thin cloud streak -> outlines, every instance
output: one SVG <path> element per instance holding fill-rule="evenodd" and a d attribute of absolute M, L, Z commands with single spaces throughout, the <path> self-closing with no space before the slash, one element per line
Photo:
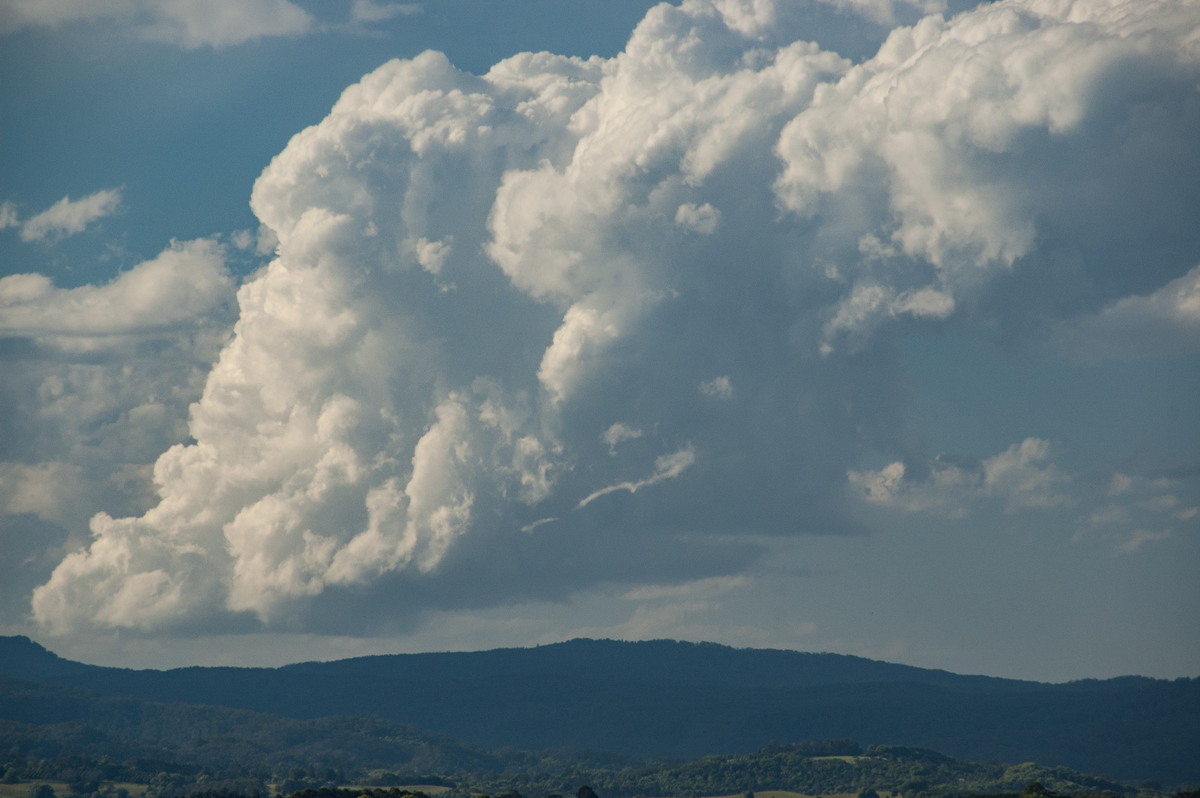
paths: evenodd
<path fill-rule="evenodd" d="M 121 189 L 109 189 L 97 192 L 78 200 L 64 197 L 49 208 L 31 217 L 20 224 L 20 238 L 27 242 L 58 239 L 83 232 L 92 223 L 116 212 L 121 204 Z M 16 222 L 15 211 L 9 209 L 5 226 L 12 226 Z"/>
<path fill-rule="evenodd" d="M 575 509 L 582 509 L 597 499 L 616 492 L 625 491 L 632 494 L 642 489 L 679 476 L 696 462 L 695 451 L 689 447 L 671 454 L 659 457 L 655 464 L 655 471 L 650 477 L 636 481 L 626 481 L 602 488 L 590 494 L 579 502 Z"/>

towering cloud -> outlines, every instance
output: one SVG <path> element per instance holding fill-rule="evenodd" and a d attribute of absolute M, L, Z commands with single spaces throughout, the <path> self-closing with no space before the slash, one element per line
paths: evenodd
<path fill-rule="evenodd" d="M 859 487 L 875 503 L 948 509 L 947 479 L 973 494 L 1004 498 L 1011 510 L 1070 504 L 1046 442 L 1032 437 L 970 469 L 934 470 L 931 488 L 911 484 L 902 463 L 920 456 L 906 436 L 895 334 L 950 319 L 1039 329 L 1161 287 L 1196 265 L 1200 234 L 1167 208 L 1196 205 L 1200 131 L 1200 6 L 1140 0 L 1003 0 L 948 20 L 933 16 L 894 31 L 875 57 L 856 63 L 811 41 L 803 18 L 768 1 L 691 0 L 650 10 L 621 55 L 607 61 L 524 52 L 475 77 L 434 52 L 386 64 L 347 90 L 325 120 L 297 135 L 257 180 L 251 205 L 280 241 L 276 257 L 237 291 L 238 320 L 189 416 L 190 441 L 170 447 L 153 468 L 158 503 L 139 517 L 94 516 L 91 544 L 68 555 L 33 597 L 34 617 L 50 631 L 90 626 L 141 629 L 281 628 L 346 631 L 347 606 L 364 629 L 410 624 L 426 607 L 499 604 L 520 597 L 557 597 L 600 582 L 663 583 L 736 573 L 771 535 L 848 532 Z M 880 472 L 859 470 L 864 452 L 898 458 Z M 13 284 L 33 297 L 46 287 Z"/>

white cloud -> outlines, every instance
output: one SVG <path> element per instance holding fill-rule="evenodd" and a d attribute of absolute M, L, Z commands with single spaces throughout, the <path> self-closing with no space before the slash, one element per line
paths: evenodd
<path fill-rule="evenodd" d="M 921 15 L 945 13 L 948 4 L 943 0 L 821 0 L 839 8 L 859 14 L 867 18 L 884 24 L 893 25 L 900 19 L 909 15 L 914 11 Z"/>
<path fill-rule="evenodd" d="M 1167 2 L 1139 3 L 1137 13 L 1127 13 L 1123 2 L 1058 3 L 1030 1 L 988 3 L 948 21 L 931 16 L 911 27 L 894 30 L 876 57 L 850 69 L 842 79 L 818 91 L 811 106 L 796 116 L 782 133 L 778 149 L 785 165 L 775 185 L 781 205 L 803 218 L 818 219 L 830 233 L 828 258 L 836 263 L 865 255 L 867 279 L 835 309 L 826 331 L 826 346 L 837 346 L 836 337 L 869 332 L 897 310 L 892 298 L 904 295 L 938 300 L 911 304 L 909 311 L 940 318 L 966 300 L 977 300 L 981 286 L 1021 266 L 1042 271 L 1057 269 L 1043 231 L 1072 231 L 1072 250 L 1100 260 L 1147 256 L 1165 240 L 1137 196 L 1157 190 L 1163 207 L 1189 202 L 1183 180 L 1132 185 L 1129 180 L 1169 151 L 1187 174 L 1198 168 L 1182 141 L 1197 129 L 1196 113 L 1178 104 L 1174 86 L 1193 85 L 1198 71 L 1194 42 L 1187 37 L 1197 24 L 1195 7 Z M 1106 200 L 1093 203 L 1077 194 L 1080 181 Z M 1139 101 L 1155 107 L 1164 124 L 1151 125 Z M 866 237 L 880 245 L 870 254 L 857 250 Z M 1133 73 L 1139 77 L 1120 85 L 1109 78 Z M 1109 126 L 1117 117 L 1130 120 L 1125 128 Z"/>
<path fill-rule="evenodd" d="M 733 398 L 734 391 L 731 379 L 726 375 L 722 375 L 700 383 L 699 388 L 700 393 L 711 398 L 726 400 Z"/>
<path fill-rule="evenodd" d="M 1200 512 L 1200 508 L 1186 505 L 1177 493 L 1184 487 L 1178 480 L 1162 477 L 1151 478 L 1120 472 L 1112 474 L 1103 499 L 1097 503 L 1087 522 L 1075 535 L 1077 541 L 1096 535 L 1109 542 L 1118 554 L 1131 554 L 1138 551 L 1147 543 L 1170 539 L 1177 530 L 1188 528 Z"/>
<path fill-rule="evenodd" d="M 86 530 L 88 518 L 99 510 L 121 513 L 141 512 L 154 503 L 150 467 L 165 448 L 187 437 L 187 407 L 200 396 L 204 377 L 224 342 L 232 321 L 233 282 L 226 269 L 222 248 L 210 239 L 175 244 L 155 258 L 134 267 L 106 285 L 59 289 L 43 274 L 18 274 L 0 278 L 0 345 L 5 353 L 5 379 L 0 382 L 0 402 L 5 408 L 0 438 L 6 442 L 0 460 L 0 503 L 6 515 L 29 514 L 78 534 Z"/>
<path fill-rule="evenodd" d="M 188 48 L 230 46 L 269 36 L 295 36 L 311 31 L 316 22 L 308 12 L 288 0 L 51 0 L 5 0 L 0 5 L 0 35 L 29 27 L 54 27 L 87 21 L 112 20 L 129 27 L 139 36 Z M 376 17 L 389 7 L 368 5 L 365 13 L 375 12 Z"/>
<path fill-rule="evenodd" d="M 1183 276 L 1173 280 L 1151 294 L 1122 298 L 1094 314 L 1066 324 L 1057 331 L 1054 342 L 1058 348 L 1070 355 L 1088 360 L 1124 359 L 1200 353 L 1200 266 L 1196 266 Z"/>
<path fill-rule="evenodd" d="M 644 488 L 658 484 L 666 480 L 676 478 L 695 463 L 695 452 L 690 446 L 676 452 L 656 458 L 654 472 L 651 476 L 635 481 L 625 481 L 604 487 L 590 494 L 579 502 L 576 509 L 582 509 L 597 499 L 616 492 L 635 493 Z"/>
<path fill-rule="evenodd" d="M 417 240 L 415 247 L 417 260 L 421 267 L 433 275 L 439 275 L 446 260 L 452 252 L 452 246 L 450 241 L 430 241 L 422 237 Z"/>
<path fill-rule="evenodd" d="M 707 601 L 721 598 L 730 593 L 747 586 L 750 580 L 744 576 L 723 576 L 697 580 L 683 584 L 667 585 L 653 585 L 635 588 L 625 593 L 623 597 L 630 600 L 642 602 L 660 600 L 676 601 L 680 600 Z"/>
<path fill-rule="evenodd" d="M 101 476 L 89 473 L 80 462 L 46 461 L 34 464 L 7 461 L 0 463 L 0 504 L 7 515 L 33 515 L 40 519 L 66 527 L 85 525 L 99 504 L 103 503 L 105 492 L 121 491 L 121 481 L 135 477 L 127 468 L 114 467 L 110 460 L 108 472 Z M 144 481 L 147 475 L 135 475 Z"/>
<path fill-rule="evenodd" d="M 0 205 L 0 230 L 6 229 L 12 227 L 18 227 L 20 224 L 16 205 L 10 201 L 6 201 Z"/>
<path fill-rule="evenodd" d="M 1010 511 L 1018 508 L 1049 507 L 1070 503 L 1070 499 L 1060 491 L 1068 477 L 1052 464 L 1042 464 L 1050 457 L 1050 444 L 1046 441 L 1034 438 L 1027 438 L 1019 444 L 983 461 L 983 489 L 986 494 L 1004 496 Z"/>
<path fill-rule="evenodd" d="M 617 422 L 610 426 L 603 434 L 602 438 L 604 442 L 609 448 L 610 454 L 615 454 L 616 448 L 619 444 L 625 441 L 641 438 L 645 433 L 641 430 L 620 422 Z"/>
<path fill-rule="evenodd" d="M 616 307 L 593 307 L 604 300 L 598 298 L 592 301 L 578 303 L 570 307 L 564 316 L 562 325 L 555 333 L 550 347 L 545 351 L 538 373 L 539 380 L 556 402 L 561 403 L 573 393 L 587 371 L 589 363 L 597 359 L 606 347 L 622 336 L 627 316 L 632 309 Z"/>
<path fill-rule="evenodd" d="M 257 0 L 234 2 L 227 0 L 156 0 L 147 7 L 154 21 L 139 27 L 139 33 L 147 39 L 166 42 L 187 48 L 212 47 L 216 48 L 235 45 L 265 37 L 280 36 L 296 36 L 309 32 L 315 24 L 313 17 L 303 9 L 288 0 Z"/>
<path fill-rule="evenodd" d="M 1147 530 L 1138 530 L 1131 535 L 1129 539 L 1122 543 L 1117 548 L 1118 552 L 1124 554 L 1131 554 L 1139 550 L 1147 543 L 1165 540 L 1171 537 L 1171 530 L 1162 530 L 1158 532 L 1154 532 Z"/>
<path fill-rule="evenodd" d="M 398 16 L 415 14 L 419 12 L 422 7 L 418 4 L 409 3 L 377 2 L 373 0 L 354 0 L 351 9 L 351 21 L 355 23 L 371 23 L 382 22 Z"/>
<path fill-rule="evenodd" d="M 23 241 L 40 241 L 48 238 L 55 239 L 80 233 L 97 220 L 113 214 L 119 207 L 121 199 L 121 189 L 110 189 L 100 191 L 78 200 L 72 200 L 68 197 L 64 197 L 49 208 L 29 218 L 21 224 L 20 236 Z M 15 211 L 9 206 L 7 210 L 8 221 L 15 225 L 16 221 Z"/>
<path fill-rule="evenodd" d="M 1128 492 L 1132 489 L 1134 482 L 1133 478 L 1129 475 L 1117 472 L 1112 476 L 1108 490 L 1108 495 L 1113 496 L 1120 495 Z"/>
<path fill-rule="evenodd" d="M 5 0 L 0 6 L 0 33 L 7 33 L 27 27 L 36 26 L 56 26 L 77 21 L 94 19 L 115 14 L 132 13 L 134 7 L 131 0 L 120 0 L 105 2 L 90 2 L 86 0 L 55 0 L 49 3 L 42 0 Z"/>
<path fill-rule="evenodd" d="M 808 41 L 803 17 L 776 3 L 697 0 L 653 8 L 615 59 L 518 54 L 481 76 L 463 73 L 437 52 L 385 64 L 345 91 L 327 118 L 296 135 L 257 180 L 251 202 L 276 258 L 237 290 L 237 321 L 187 418 L 187 428 L 154 463 L 156 504 L 94 515 L 90 542 L 69 554 L 33 597 L 34 617 L 47 628 L 332 630 L 330 606 L 366 629 L 406 626 L 428 609 L 566 596 L 600 583 L 657 584 L 736 575 L 772 536 L 854 529 L 846 478 L 877 506 L 954 515 L 984 506 L 1009 512 L 1062 510 L 1077 500 L 1077 487 L 1037 437 L 970 464 L 940 460 L 914 474 L 900 460 L 876 472 L 859 468 L 864 451 L 907 451 L 902 367 L 892 341 L 914 325 L 987 325 L 1007 313 L 1055 324 L 1076 286 L 1065 279 L 1080 268 L 1097 273 L 1091 302 L 1133 293 L 1119 280 L 1128 246 L 1160 254 L 1119 187 L 1146 167 L 1196 174 L 1191 98 L 1200 55 L 1182 31 L 1198 27 L 1196 6 L 1093 1 L 1067 8 L 1049 0 L 1001 0 L 948 21 L 933 17 L 894 32 L 877 56 L 857 64 Z M 167 255 L 109 286 L 59 292 L 44 278 L 23 275 L 3 285 L 11 306 L 2 329 L 63 350 L 182 328 L 212 311 L 228 287 L 213 269 L 185 273 Z M 1089 174 L 1089 193 L 1066 203 L 1059 191 Z M 1155 195 L 1167 207 L 1190 195 L 1190 182 Z M 124 399 L 152 417 L 155 401 Z M 1132 77 L 1102 92 L 1114 74 Z M 1132 129 L 1146 146 L 1126 147 Z"/>
<path fill-rule="evenodd" d="M 718 227 L 720 220 L 720 212 L 709 203 L 705 203 L 699 206 L 693 203 L 684 203 L 678 207 L 675 217 L 676 224 L 703 235 L 711 235 Z"/>
<path fill-rule="evenodd" d="M 56 289 L 43 274 L 18 274 L 0 278 L 0 335 L 34 338 L 67 350 L 103 346 L 105 339 L 210 325 L 214 314 L 230 304 L 233 288 L 219 245 L 209 239 L 176 244 L 152 260 L 141 263 L 104 286 L 86 286 L 70 289 Z"/>
<path fill-rule="evenodd" d="M 972 512 L 981 500 L 997 499 L 1003 502 L 1006 512 L 1032 508 L 1045 508 L 1070 504 L 1074 501 L 1064 490 L 1071 479 L 1049 461 L 1050 447 L 1047 441 L 1029 437 L 998 454 L 971 465 L 958 465 L 936 460 L 928 466 L 928 475 L 913 480 L 902 462 L 894 462 L 877 471 L 850 471 L 847 475 L 849 483 L 868 502 L 876 505 L 899 508 L 911 512 L 928 512 L 960 517 Z"/>
<path fill-rule="evenodd" d="M 835 348 L 828 342 L 840 337 L 848 337 L 853 343 L 852 349 L 863 345 L 869 335 L 885 321 L 906 315 L 915 318 L 944 319 L 950 316 L 955 308 L 955 300 L 951 295 L 939 289 L 929 288 L 912 289 L 898 293 L 893 288 L 870 282 L 856 284 L 850 294 L 839 303 L 835 314 L 824 326 L 825 339 L 820 350 L 823 355 L 831 354 Z"/>

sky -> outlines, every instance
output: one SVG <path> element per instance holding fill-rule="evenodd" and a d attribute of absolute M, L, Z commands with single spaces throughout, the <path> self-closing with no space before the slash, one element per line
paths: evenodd
<path fill-rule="evenodd" d="M 271 665 L 372 654 L 542 645 L 576 637 L 713 641 L 734 646 L 836 652 L 953 671 L 1056 682 L 1123 675 L 1200 676 L 1200 82 L 1200 4 L 1168 0 L 850 0 L 431 0 L 403 3 L 363 0 L 0 0 L 0 634 L 26 634 L 66 658 L 118 666 Z"/>

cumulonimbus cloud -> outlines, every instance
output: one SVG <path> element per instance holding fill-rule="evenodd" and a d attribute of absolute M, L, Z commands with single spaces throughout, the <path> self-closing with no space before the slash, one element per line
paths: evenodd
<path fill-rule="evenodd" d="M 862 451 L 905 449 L 895 351 L 879 344 L 879 330 L 1007 313 L 1048 314 L 1024 281 L 1084 260 L 1095 273 L 1093 301 L 1113 301 L 1138 289 L 1112 277 L 1133 246 L 1156 257 L 1158 286 L 1187 269 L 1125 216 L 1147 212 L 1117 188 L 1145 165 L 1199 175 L 1200 113 L 1192 99 L 1200 70 L 1200 8 L 1183 3 L 1122 0 L 1001 0 L 948 20 L 934 16 L 894 31 L 876 56 L 857 64 L 812 42 L 769 2 L 690 1 L 653 8 L 615 59 L 518 54 L 479 77 L 459 71 L 438 52 L 384 65 L 347 90 L 326 119 L 296 136 L 257 181 L 251 205 L 279 240 L 277 258 L 238 290 L 239 318 L 189 418 L 192 441 L 172 446 L 154 465 L 158 503 L 139 517 L 94 516 L 91 544 L 68 555 L 32 599 L 35 619 L 50 631 L 90 626 L 153 630 L 225 626 L 317 629 L 322 604 L 388 595 L 386 618 L 362 615 L 364 625 L 398 623 L 439 602 L 501 603 L 516 595 L 560 595 L 600 582 L 713 577 L 742 567 L 760 536 L 850 529 L 846 480 Z M 1043 442 L 1032 439 L 986 461 L 972 485 L 1023 507 L 1062 503 Z M 903 473 L 856 471 L 870 494 L 895 502 Z M 1185 179 L 1163 185 L 1155 202 L 1184 202 L 1196 183 Z M 1061 194 L 1088 169 L 1089 194 L 1067 204 Z M 1199 244 L 1194 233 L 1172 228 L 1174 252 Z"/>

